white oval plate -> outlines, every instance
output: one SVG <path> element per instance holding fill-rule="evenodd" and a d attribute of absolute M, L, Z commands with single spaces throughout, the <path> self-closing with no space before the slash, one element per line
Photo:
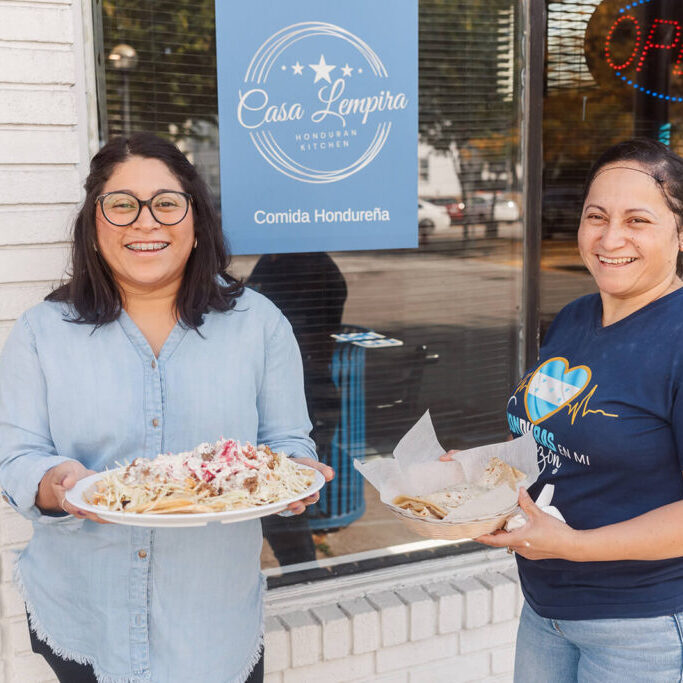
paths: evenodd
<path fill-rule="evenodd" d="M 301 468 L 313 470 L 315 477 L 314 482 L 303 492 L 295 497 L 264 505 L 245 509 L 206 513 L 172 513 L 168 514 L 148 513 L 128 513 L 121 511 L 111 511 L 104 507 L 87 503 L 84 496 L 92 489 L 98 480 L 102 477 L 102 473 L 96 473 L 80 480 L 66 495 L 66 500 L 71 504 L 83 510 L 94 513 L 104 520 L 120 524 L 149 527 L 180 527 L 203 526 L 210 522 L 233 523 L 257 518 L 280 512 L 286 509 L 289 504 L 307 497 L 320 490 L 325 482 L 323 475 L 317 470 L 298 463 L 293 463 Z"/>

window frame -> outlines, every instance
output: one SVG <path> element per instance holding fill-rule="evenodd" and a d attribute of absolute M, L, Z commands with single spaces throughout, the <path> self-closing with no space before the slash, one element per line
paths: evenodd
<path fill-rule="evenodd" d="M 522 224 L 523 232 L 521 314 L 519 318 L 519 343 L 516 373 L 519 378 L 537 358 L 539 346 L 540 288 L 542 168 L 542 127 L 544 58 L 546 22 L 545 0 L 516 0 L 520 19 L 515 25 L 514 41 L 521 41 L 524 76 L 520 79 L 519 108 L 520 132 L 522 137 L 519 147 L 524 181 L 521 186 L 523 207 Z M 453 558 L 482 550 L 482 545 L 466 540 L 461 542 L 360 560 L 345 561 L 343 555 L 335 565 L 292 571 L 267 571 L 269 589 L 393 568 L 424 561 L 447 562 Z M 83 22 L 92 29 L 89 41 L 93 54 L 92 73 L 93 109 L 89 134 L 91 153 L 109 139 L 109 125 L 107 112 L 104 41 L 102 15 L 102 0 L 91 0 L 89 8 L 82 11 L 90 16 Z M 418 170 L 422 171 L 421 161 L 418 157 Z"/>

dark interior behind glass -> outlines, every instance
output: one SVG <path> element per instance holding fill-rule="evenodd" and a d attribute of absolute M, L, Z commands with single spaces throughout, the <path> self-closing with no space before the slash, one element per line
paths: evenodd
<path fill-rule="evenodd" d="M 520 20 L 517 0 L 421 0 L 419 7 L 419 147 L 415 158 L 420 177 L 419 249 L 278 255 L 262 254 L 235 257 L 233 271 L 279 304 L 294 326 L 304 358 L 308 404 L 321 457 L 336 465 L 338 477 L 307 521 L 295 528 L 266 530 L 266 534 L 282 534 L 278 557 L 285 565 L 311 559 L 334 561 L 391 546 L 413 550 L 421 539 L 403 527 L 378 500 L 375 491 L 362 483 L 351 466 L 353 457 L 379 457 L 390 454 L 399 439 L 427 408 L 445 448 L 463 448 L 506 438 L 505 404 L 516 377 L 519 338 L 522 243 L 520 157 Z M 105 0 L 94 3 L 103 38 L 99 47 L 101 132 L 103 138 L 130 130 L 151 130 L 175 140 L 204 174 L 229 227 L 230 206 L 220 206 L 218 161 L 214 0 L 162 2 L 147 0 Z M 369 349 L 335 341 L 330 334 L 370 330 L 401 341 L 401 346 Z M 107 56 L 121 43 L 135 47 L 138 62 L 130 70 L 122 70 Z M 275 566 L 275 559 L 266 548 L 264 566 Z"/>

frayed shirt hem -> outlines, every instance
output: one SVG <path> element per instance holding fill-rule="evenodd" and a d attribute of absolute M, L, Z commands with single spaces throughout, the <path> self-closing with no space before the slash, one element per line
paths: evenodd
<path fill-rule="evenodd" d="M 244 683 L 249 677 L 262 655 L 264 646 L 265 619 L 264 596 L 267 589 L 267 580 L 265 575 L 261 574 L 261 588 L 260 592 L 261 596 L 259 611 L 259 636 L 257 639 L 256 647 L 252 649 L 252 654 L 248 661 L 238 676 L 235 683 Z"/>
<path fill-rule="evenodd" d="M 34 631 L 38 639 L 46 643 L 55 654 L 64 659 L 74 661 L 79 664 L 92 666 L 95 675 L 99 683 L 154 683 L 151 675 L 142 674 L 138 676 L 122 675 L 115 675 L 102 671 L 94 657 L 76 651 L 63 645 L 46 631 L 36 613 L 34 606 L 29 598 L 20 571 L 18 556 L 14 562 L 13 580 L 25 605 L 28 616 L 30 628 Z M 262 586 L 260 608 L 260 632 L 250 657 L 245 665 L 232 683 L 245 683 L 262 655 L 264 646 L 264 609 L 263 594 L 266 584 L 266 577 L 262 576 Z"/>
<path fill-rule="evenodd" d="M 30 628 L 34 631 L 38 639 L 46 643 L 55 654 L 64 659 L 74 661 L 79 664 L 92 666 L 98 683 L 138 683 L 152 681 L 149 677 L 143 676 L 113 675 L 102 670 L 98 665 L 94 657 L 90 656 L 67 647 L 62 644 L 45 630 L 27 593 L 21 575 L 17 558 L 14 567 L 13 580 L 25 605 L 28 616 Z"/>

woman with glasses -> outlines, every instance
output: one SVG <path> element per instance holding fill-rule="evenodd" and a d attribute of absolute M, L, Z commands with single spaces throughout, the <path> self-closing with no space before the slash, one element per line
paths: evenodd
<path fill-rule="evenodd" d="M 275 306 L 226 273 L 229 260 L 218 219 L 205 184 L 177 147 L 149 133 L 111 140 L 93 159 L 85 187 L 87 195 L 75 221 L 71 279 L 18 319 L 0 356 L 0 485 L 9 504 L 33 522 L 34 536 L 18 560 L 17 577 L 26 602 L 34 651 L 42 653 L 61 681 L 241 682 L 263 679 L 261 544 L 260 520 L 177 529 L 104 524 L 97 516 L 72 506 L 64 497 L 80 478 L 137 458 L 190 450 L 199 443 L 224 438 L 267 444 L 321 470 L 328 480 L 333 471 L 316 461 L 304 396 L 300 356 L 290 325 Z M 318 496 L 289 506 L 298 514 Z"/>

